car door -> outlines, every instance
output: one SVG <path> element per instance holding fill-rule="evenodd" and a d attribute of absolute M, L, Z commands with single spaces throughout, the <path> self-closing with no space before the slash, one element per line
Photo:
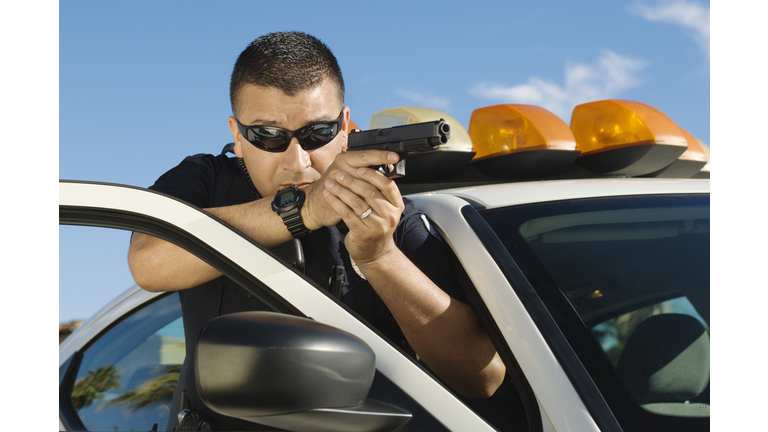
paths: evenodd
<path fill-rule="evenodd" d="M 494 426 L 476 412 L 484 412 L 487 419 L 509 411 L 510 406 L 484 406 L 461 400 L 422 366 L 380 335 L 374 328 L 318 286 L 241 233 L 207 213 L 168 196 L 134 187 L 80 182 L 60 182 L 60 223 L 139 231 L 168 240 L 190 251 L 216 268 L 278 312 L 307 317 L 350 333 L 363 340 L 376 354 L 376 375 L 369 396 L 411 412 L 412 418 L 401 430 L 494 430 Z M 163 417 L 172 414 L 167 395 L 179 366 L 179 356 L 168 351 L 172 344 L 178 350 L 180 312 L 177 294 L 153 294 L 136 289 L 115 301 L 71 336 L 72 340 L 60 347 L 60 417 L 63 427 L 70 430 L 86 430 L 108 428 L 141 430 L 156 427 L 162 430 Z M 540 418 L 519 419 L 528 430 L 542 430 Z M 152 394 L 144 389 L 164 384 L 165 388 Z M 165 318 L 148 323 L 147 316 Z M 93 420 L 100 415 L 104 420 Z"/>

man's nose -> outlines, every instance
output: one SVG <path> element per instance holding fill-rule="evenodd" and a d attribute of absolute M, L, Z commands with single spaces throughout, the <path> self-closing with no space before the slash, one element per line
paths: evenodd
<path fill-rule="evenodd" d="M 301 147 L 297 138 L 293 137 L 288 147 L 284 153 L 282 164 L 283 168 L 290 171 L 298 173 L 302 171 L 306 168 L 311 165 L 311 161 L 309 153 Z"/>

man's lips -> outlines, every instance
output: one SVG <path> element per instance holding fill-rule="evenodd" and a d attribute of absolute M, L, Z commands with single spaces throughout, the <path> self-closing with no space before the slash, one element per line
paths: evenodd
<path fill-rule="evenodd" d="M 296 184 L 290 183 L 292 184 L 285 184 L 281 185 L 280 189 L 283 189 L 291 186 L 294 185 L 298 186 L 299 188 L 303 188 L 309 185 L 311 183 L 302 183 Z"/>

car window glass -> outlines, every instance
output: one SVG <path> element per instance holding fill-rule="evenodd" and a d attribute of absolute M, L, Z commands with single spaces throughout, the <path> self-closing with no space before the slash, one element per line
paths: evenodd
<path fill-rule="evenodd" d="M 636 406 L 621 413 L 620 422 L 636 423 L 640 415 L 648 425 L 659 420 L 658 415 L 669 415 L 669 425 L 680 423 L 682 418 L 709 418 L 709 255 L 710 233 L 709 198 L 701 195 L 660 197 L 624 197 L 580 200 L 487 210 L 483 215 L 544 302 L 610 404 L 632 402 Z"/>
<path fill-rule="evenodd" d="M 709 326 L 686 297 L 678 297 L 617 316 L 591 328 L 592 335 L 598 341 L 614 367 L 619 377 L 633 396 L 636 402 L 649 411 L 661 414 L 707 417 L 709 413 Z"/>
<path fill-rule="evenodd" d="M 613 365 L 616 366 L 629 337 L 633 333 L 640 323 L 652 316 L 667 313 L 679 313 L 689 315 L 699 321 L 708 333 L 710 328 L 686 297 L 680 297 L 635 310 L 605 321 L 591 328 L 592 335 L 599 343 Z"/>
<path fill-rule="evenodd" d="M 185 354 L 184 334 L 178 295 L 171 294 L 136 311 L 104 334 L 84 351 L 70 399 L 81 420 L 88 430 L 150 430 L 156 422 L 159 430 L 165 430 L 170 406 Z"/>

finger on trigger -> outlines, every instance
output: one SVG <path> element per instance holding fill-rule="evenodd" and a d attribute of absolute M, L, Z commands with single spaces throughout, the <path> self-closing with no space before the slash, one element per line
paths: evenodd
<path fill-rule="evenodd" d="M 354 167 L 367 167 L 391 164 L 397 162 L 399 159 L 399 155 L 395 152 L 380 150 L 364 150 L 360 151 L 354 151 L 346 153 L 349 155 L 346 160 L 347 164 Z"/>

